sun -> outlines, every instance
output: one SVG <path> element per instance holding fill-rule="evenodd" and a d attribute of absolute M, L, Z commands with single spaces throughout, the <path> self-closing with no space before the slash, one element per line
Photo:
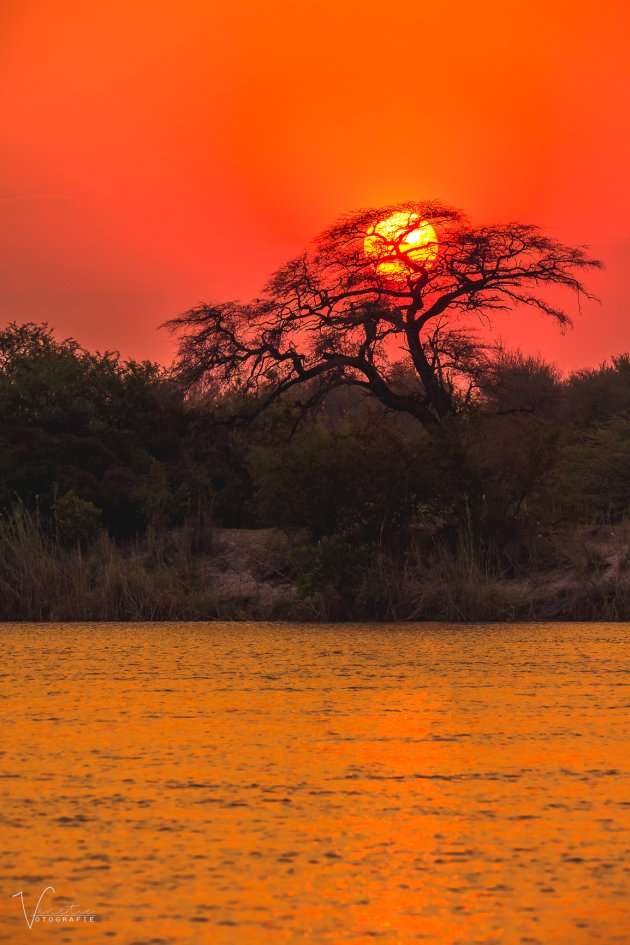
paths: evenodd
<path fill-rule="evenodd" d="M 436 234 L 432 225 L 426 221 L 421 221 L 418 215 L 409 211 L 397 211 L 369 228 L 364 243 L 365 255 L 374 259 L 377 273 L 395 279 L 407 278 L 415 270 L 406 262 L 407 258 L 414 263 L 429 267 L 436 258 L 438 251 L 438 243 Z"/>

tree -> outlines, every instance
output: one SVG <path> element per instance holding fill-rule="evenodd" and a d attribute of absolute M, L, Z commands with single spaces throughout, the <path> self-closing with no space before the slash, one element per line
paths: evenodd
<path fill-rule="evenodd" d="M 254 501 L 261 524 L 284 527 L 307 527 L 316 538 L 337 533 L 352 535 L 362 541 L 382 540 L 400 534 L 413 515 L 418 498 L 417 454 L 413 444 L 406 442 L 380 424 L 374 423 L 370 428 L 351 428 L 332 433 L 320 424 L 311 424 L 286 443 L 254 447 L 249 454 L 255 492 Z"/>
<path fill-rule="evenodd" d="M 559 463 L 552 480 L 553 494 L 557 508 L 563 519 L 576 519 L 584 521 L 622 521 L 630 515 L 630 499 L 628 487 L 630 480 L 630 413 L 625 412 L 600 425 L 583 430 L 573 436 L 561 452 Z"/>
<path fill-rule="evenodd" d="M 412 414 L 428 429 L 438 428 L 472 390 L 485 361 L 485 350 L 478 329 L 496 313 L 522 305 L 538 310 L 564 327 L 571 323 L 567 311 L 542 297 L 545 289 L 556 286 L 589 296 L 579 277 L 580 271 L 601 266 L 582 246 L 568 246 L 543 234 L 537 227 L 518 223 L 473 227 L 461 212 L 433 201 L 365 210 L 346 216 L 319 236 L 309 250 L 277 271 L 267 283 L 263 297 L 246 304 L 231 302 L 198 305 L 166 324 L 180 339 L 175 368 L 187 387 L 211 384 L 256 395 L 258 411 L 294 387 L 307 385 L 306 408 L 337 386 L 350 385 L 370 390 L 387 408 Z M 393 373 L 399 354 L 411 369 L 412 384 L 400 385 Z"/>
<path fill-rule="evenodd" d="M 528 413 L 543 416 L 552 415 L 562 394 L 561 373 L 556 365 L 545 361 L 541 357 L 528 355 L 518 350 L 508 351 L 499 346 L 490 360 L 485 371 L 479 380 L 479 389 L 486 404 L 501 414 Z"/>
<path fill-rule="evenodd" d="M 195 463 L 197 446 L 192 427 L 197 423 L 195 407 L 185 403 L 182 393 L 164 369 L 150 362 L 122 361 L 115 352 L 91 354 L 72 339 L 59 340 L 47 325 L 12 323 L 0 330 L 0 514 L 19 501 L 28 507 L 36 505 L 46 518 L 56 517 L 58 527 L 64 535 L 89 518 L 85 503 L 100 510 L 103 525 L 119 536 L 135 533 L 167 512 L 170 520 L 184 517 L 187 507 L 209 491 L 208 472 Z"/>
<path fill-rule="evenodd" d="M 611 358 L 611 363 L 605 361 L 597 368 L 578 370 L 571 375 L 564 386 L 564 394 L 562 406 L 563 419 L 573 422 L 580 426 L 592 426 L 608 421 L 617 414 L 630 410 L 630 353 L 625 353 Z"/>

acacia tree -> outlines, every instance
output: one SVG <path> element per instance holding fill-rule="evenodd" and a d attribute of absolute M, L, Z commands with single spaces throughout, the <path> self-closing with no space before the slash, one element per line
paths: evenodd
<path fill-rule="evenodd" d="M 178 337 L 177 373 L 188 387 L 210 385 L 255 395 L 257 412 L 293 388 L 304 385 L 308 393 L 303 406 L 311 406 L 335 386 L 348 385 L 370 390 L 387 408 L 412 414 L 429 430 L 436 430 L 473 388 L 488 351 L 479 330 L 495 314 L 521 305 L 535 309 L 564 326 L 571 324 L 568 312 L 545 298 L 545 289 L 556 286 L 590 297 L 580 279 L 581 271 L 602 266 L 581 246 L 568 246 L 545 235 L 538 227 L 518 223 L 473 227 L 461 212 L 437 202 L 419 202 L 364 210 L 345 216 L 318 237 L 306 252 L 277 271 L 268 281 L 262 297 L 245 304 L 236 301 L 198 305 L 166 324 Z"/>

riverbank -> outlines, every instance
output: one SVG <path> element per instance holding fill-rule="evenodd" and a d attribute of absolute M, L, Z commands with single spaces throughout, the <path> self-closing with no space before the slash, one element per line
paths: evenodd
<path fill-rule="evenodd" d="M 38 621 L 111 620 L 438 620 L 461 621 L 574 620 L 626 620 L 630 618 L 630 523 L 607 526 L 573 528 L 537 536 L 537 546 L 524 564 L 498 567 L 468 540 L 434 545 L 429 549 L 413 544 L 399 557 L 382 548 L 367 550 L 333 538 L 315 542 L 303 531 L 284 532 L 278 529 L 213 529 L 201 538 L 193 529 L 174 529 L 119 546 L 104 532 L 88 546 L 65 547 L 38 529 L 32 518 L 19 516 L 3 523 L 0 535 L 0 619 Z"/>

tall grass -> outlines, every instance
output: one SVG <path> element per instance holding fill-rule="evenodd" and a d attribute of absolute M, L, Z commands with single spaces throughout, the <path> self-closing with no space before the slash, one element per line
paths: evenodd
<path fill-rule="evenodd" d="M 234 533 L 229 555 L 201 540 L 198 524 L 160 533 L 151 531 L 143 538 L 120 547 L 103 530 L 92 542 L 67 546 L 41 527 L 36 514 L 19 507 L 0 519 L 0 620 L 57 621 L 124 621 L 241 619 L 330 620 L 402 620 L 503 621 L 537 619 L 630 620 L 630 523 L 608 539 L 579 528 L 540 538 L 538 552 L 534 542 L 521 557 L 506 564 L 465 528 L 452 540 L 438 539 L 395 554 L 380 546 L 358 556 L 345 585 L 329 579 L 340 571 L 330 559 L 320 584 L 300 593 L 300 575 L 290 563 L 275 562 L 272 575 L 268 566 L 273 545 L 269 545 L 255 576 L 260 583 L 259 594 L 222 590 L 217 572 L 247 575 L 253 558 L 244 533 Z M 317 560 L 317 545 L 305 545 L 301 556 L 306 570 Z M 328 543 L 345 568 L 348 564 L 348 548 Z M 287 556 L 286 544 L 278 533 L 275 557 Z M 282 573 L 282 588 L 272 586 L 274 572 Z M 291 572 L 296 583 L 292 592 L 288 576 Z"/>
<path fill-rule="evenodd" d="M 448 541 L 442 538 L 410 548 L 404 556 L 392 555 L 386 548 L 377 548 L 368 560 L 357 567 L 352 592 L 341 595 L 335 587 L 323 586 L 303 601 L 303 616 L 318 620 L 441 620 L 454 622 L 536 620 L 630 620 L 630 551 L 620 552 L 615 566 L 611 566 L 610 550 L 604 542 L 598 550 L 579 528 L 566 529 L 553 536 L 538 536 L 538 550 L 534 538 L 508 560 L 474 536 L 470 528 L 464 527 Z"/>
<path fill-rule="evenodd" d="M 162 540 L 150 535 L 147 540 L 119 548 L 104 531 L 88 546 L 64 547 L 56 538 L 41 529 L 36 514 L 19 507 L 13 514 L 0 518 L 0 619 L 44 621 L 99 620 L 152 620 L 228 618 L 244 616 L 239 604 L 218 594 L 211 584 L 199 559 L 191 552 L 192 538 L 186 531 Z"/>
<path fill-rule="evenodd" d="M 529 615 L 531 602 L 528 593 L 518 582 L 508 579 L 496 556 L 485 548 L 483 542 L 475 539 L 469 528 L 461 529 L 453 541 L 437 540 L 428 554 L 424 568 L 417 560 L 409 569 L 406 584 L 412 605 L 412 616 L 451 621 L 502 620 L 508 621 Z"/>

